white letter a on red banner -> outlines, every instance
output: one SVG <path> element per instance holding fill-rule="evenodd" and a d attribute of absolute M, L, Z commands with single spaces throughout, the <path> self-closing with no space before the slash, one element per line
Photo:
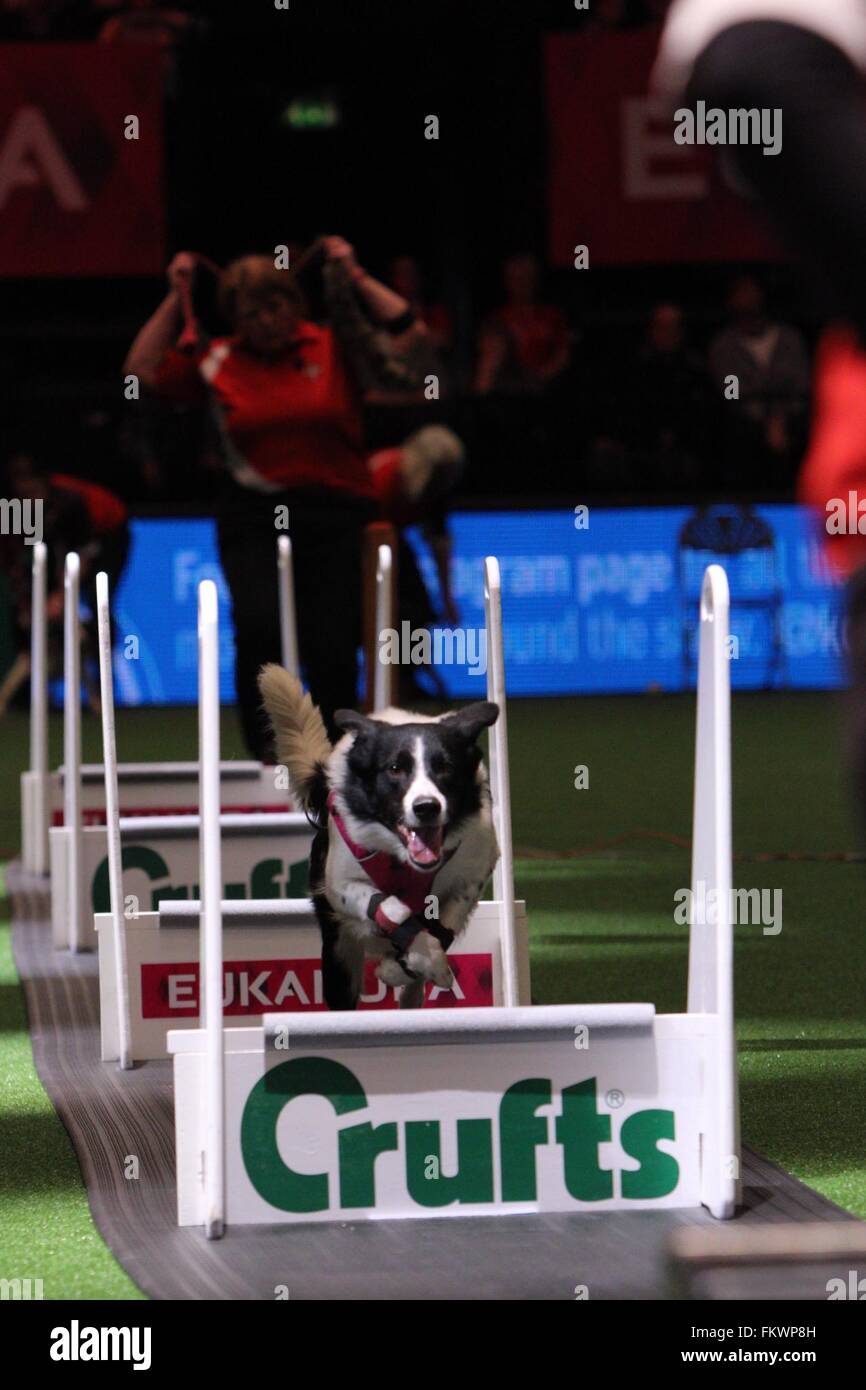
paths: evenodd
<path fill-rule="evenodd" d="M 83 212 L 89 207 L 89 200 L 42 113 L 36 106 L 21 107 L 11 122 L 0 151 L 0 208 L 4 207 L 10 193 L 17 187 L 35 187 L 45 183 L 50 187 L 58 204 L 66 212 Z"/>

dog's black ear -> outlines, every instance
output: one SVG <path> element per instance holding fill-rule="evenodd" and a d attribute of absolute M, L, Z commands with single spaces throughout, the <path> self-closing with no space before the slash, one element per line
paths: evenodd
<path fill-rule="evenodd" d="M 448 729 L 458 733 L 470 743 L 477 739 L 483 728 L 488 727 L 495 723 L 500 713 L 498 704 L 487 701 L 477 701 L 446 717 L 441 721 Z"/>
<path fill-rule="evenodd" d="M 343 732 L 354 732 L 359 733 L 364 730 L 371 728 L 373 721 L 359 712 L 347 709 L 340 709 L 334 712 L 333 719 L 335 725 Z"/>

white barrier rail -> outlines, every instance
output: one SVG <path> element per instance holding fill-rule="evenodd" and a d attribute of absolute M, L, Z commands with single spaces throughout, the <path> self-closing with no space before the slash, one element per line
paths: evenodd
<path fill-rule="evenodd" d="M 493 897 L 500 903 L 503 916 L 502 935 L 504 956 L 503 969 L 507 1006 L 515 1006 L 519 1001 L 517 963 L 515 954 L 514 885 L 507 719 L 501 603 L 501 580 L 498 559 L 488 556 L 484 563 L 484 596 L 487 636 L 487 697 L 499 706 L 499 717 L 489 732 L 489 771 L 494 820 L 501 855 L 493 874 Z"/>
<path fill-rule="evenodd" d="M 373 683 L 373 711 L 382 710 L 393 704 L 394 667 L 382 661 L 383 633 L 394 628 L 394 619 L 392 596 L 392 553 L 390 545 L 379 545 L 377 555 L 375 623 L 375 654 L 376 662 Z"/>
<path fill-rule="evenodd" d="M 290 538 L 286 535 L 280 535 L 277 542 L 278 552 L 278 568 L 279 606 L 282 664 L 289 673 L 297 677 L 300 675 L 292 548 Z"/>
<path fill-rule="evenodd" d="M 115 960 L 115 985 L 118 1015 L 119 1063 L 121 1069 L 130 1069 L 132 1063 L 123 896 L 114 703 L 111 630 L 107 574 L 101 572 L 97 575 L 96 586 L 103 744 L 103 763 L 105 770 L 105 783 L 110 894 Z"/>
<path fill-rule="evenodd" d="M 80 561 L 76 553 L 66 555 L 64 583 L 64 778 L 63 782 L 64 824 L 68 831 L 68 938 L 72 951 L 82 950 L 86 909 L 84 898 L 81 799 L 81 677 L 79 609 L 80 603 Z"/>
<path fill-rule="evenodd" d="M 24 865 L 29 871 L 42 875 L 48 871 L 48 816 L 47 793 L 48 759 L 48 697 L 46 589 L 47 583 L 47 546 L 40 541 L 33 546 L 31 618 L 31 655 L 30 766 L 31 812 L 29 845 L 24 843 Z"/>
<path fill-rule="evenodd" d="M 220 797 L 220 737 L 218 599 L 216 584 L 208 579 L 199 585 L 198 637 L 199 651 L 199 719 L 201 896 L 200 965 L 202 1024 L 206 1042 L 207 1067 L 203 1097 L 204 1143 L 203 1147 L 205 1208 L 204 1225 L 208 1240 L 223 1236 L 225 1213 L 225 1073 L 223 1031 Z"/>
<path fill-rule="evenodd" d="M 715 887 L 718 919 L 716 928 L 691 922 L 688 992 L 688 1011 L 711 1014 L 719 1020 L 710 1061 L 716 1075 L 714 1123 L 718 1126 L 718 1146 L 723 1153 L 739 1155 L 740 1147 L 733 998 L 732 847 L 730 724 L 729 585 L 723 567 L 711 564 L 705 572 L 701 590 L 692 849 L 692 905 L 703 900 L 700 885 Z M 736 1201 L 737 1176 L 708 1166 L 705 1171 L 703 1200 L 714 1214 L 731 1214 Z"/>

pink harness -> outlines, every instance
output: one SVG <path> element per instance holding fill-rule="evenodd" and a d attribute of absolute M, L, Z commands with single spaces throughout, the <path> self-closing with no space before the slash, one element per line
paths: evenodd
<path fill-rule="evenodd" d="M 411 910 L 413 915 L 422 912 L 437 871 L 427 872 L 396 859 L 386 851 L 370 851 L 356 843 L 351 837 L 346 826 L 335 805 L 335 794 L 332 790 L 328 798 L 329 813 L 346 845 L 355 859 L 360 863 L 376 888 L 387 897 L 396 897 Z M 451 858 L 452 850 L 445 858 Z"/>

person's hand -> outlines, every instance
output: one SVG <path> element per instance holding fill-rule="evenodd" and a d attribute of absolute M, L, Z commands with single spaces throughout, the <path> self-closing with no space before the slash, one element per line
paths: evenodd
<path fill-rule="evenodd" d="M 320 239 L 326 261 L 340 262 L 351 274 L 359 273 L 360 268 L 357 262 L 353 246 L 343 238 L 338 236 L 325 236 Z"/>
<path fill-rule="evenodd" d="M 180 289 L 182 284 L 189 285 L 195 272 L 197 259 L 194 253 L 183 251 L 176 254 L 172 259 L 167 268 L 167 276 L 170 287 L 176 291 Z"/>

